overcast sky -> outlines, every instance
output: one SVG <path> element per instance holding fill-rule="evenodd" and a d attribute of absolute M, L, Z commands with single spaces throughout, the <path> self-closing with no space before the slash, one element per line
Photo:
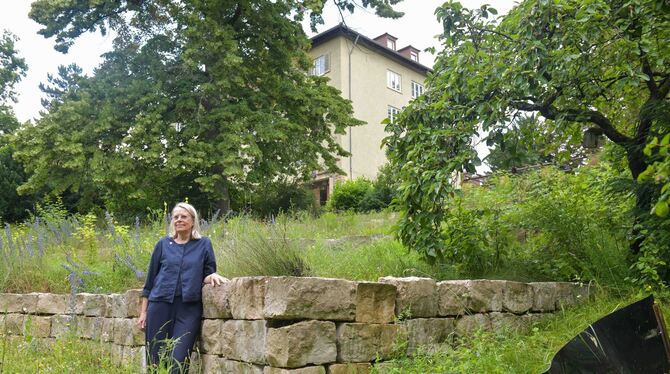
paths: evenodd
<path fill-rule="evenodd" d="M 101 61 L 101 55 L 112 48 L 112 37 L 89 33 L 81 36 L 66 55 L 57 52 L 53 49 L 54 41 L 46 39 L 37 33 L 39 25 L 28 18 L 31 0 L 0 0 L 0 30 L 5 29 L 10 31 L 20 39 L 17 45 L 19 55 L 25 59 L 29 69 L 26 76 L 17 86 L 18 101 L 13 107 L 20 122 L 38 117 L 41 108 L 40 100 L 42 95 L 38 88 L 39 82 L 46 82 L 47 73 L 56 74 L 58 65 L 66 65 L 74 62 L 81 66 L 86 74 L 91 74 L 93 70 Z M 405 16 L 397 20 L 383 19 L 378 17 L 371 11 L 358 8 L 354 14 L 343 12 L 344 20 L 348 27 L 366 36 L 373 38 L 386 32 L 398 38 L 397 45 L 399 49 L 409 44 L 421 50 L 432 46 L 440 47 L 435 37 L 442 30 L 434 15 L 434 10 L 445 1 L 439 0 L 405 0 L 395 8 L 404 12 Z M 490 4 L 502 14 L 507 12 L 515 3 L 509 0 L 465 0 L 461 2 L 467 7 L 478 7 L 484 3 Z M 318 27 L 318 32 L 325 31 L 341 22 L 340 14 L 330 1 L 324 12 L 325 24 Z M 431 66 L 434 58 L 423 51 L 420 58 L 423 64 Z M 311 36 L 313 34 L 306 25 L 306 32 Z"/>

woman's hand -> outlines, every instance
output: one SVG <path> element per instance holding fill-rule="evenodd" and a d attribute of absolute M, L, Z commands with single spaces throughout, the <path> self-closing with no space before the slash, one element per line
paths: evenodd
<path fill-rule="evenodd" d="M 140 314 L 137 323 L 138 328 L 143 331 L 146 327 L 146 323 L 148 304 L 148 300 L 146 297 L 142 297 L 140 309 Z"/>
<path fill-rule="evenodd" d="M 205 278 L 203 282 L 206 284 L 211 284 L 214 286 L 218 286 L 222 284 L 225 280 L 226 279 L 215 273 L 213 273 L 206 277 Z"/>

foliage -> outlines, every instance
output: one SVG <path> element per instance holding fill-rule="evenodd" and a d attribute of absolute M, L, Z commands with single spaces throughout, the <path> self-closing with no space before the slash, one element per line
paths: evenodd
<path fill-rule="evenodd" d="M 302 211 L 307 211 L 311 212 L 315 210 L 315 200 L 313 192 L 305 186 L 300 183 L 285 181 L 277 181 L 261 185 L 250 193 L 243 192 L 246 195 L 252 195 L 248 200 L 248 205 L 240 207 L 236 210 L 243 210 L 247 209 L 255 216 L 262 218 L 266 218 L 284 213 Z"/>
<path fill-rule="evenodd" d="M 64 373 L 83 373 L 102 372 L 124 374 L 136 373 L 139 368 L 128 365 L 120 366 L 113 363 L 112 358 L 111 345 L 100 342 L 83 340 L 73 335 L 66 335 L 54 340 L 34 338 L 28 330 L 28 336 L 24 337 L 8 336 L 0 332 L 0 357 L 2 357 L 0 368 L 3 372 L 21 374 L 53 372 Z"/>
<path fill-rule="evenodd" d="M 372 189 L 365 196 L 361 202 L 360 211 L 366 212 L 371 211 L 380 211 L 391 207 L 393 200 L 397 194 L 397 183 L 392 169 L 388 163 L 380 168 L 376 179 L 373 183 Z"/>
<path fill-rule="evenodd" d="M 362 210 L 361 203 L 363 202 L 367 195 L 371 193 L 373 189 L 373 184 L 368 179 L 362 178 L 358 178 L 354 180 L 339 181 L 335 186 L 333 193 L 328 202 L 328 208 L 335 211 L 351 211 L 358 212 Z"/>
<path fill-rule="evenodd" d="M 193 0 L 176 3 L 165 0 L 86 3 L 35 1 L 30 16 L 44 27 L 39 32 L 46 37 L 56 36 L 57 50 L 66 51 L 78 36 L 92 30 L 115 31 L 115 49 L 108 53 L 93 77 L 82 77 L 76 68 L 62 68 L 44 89 L 50 97 L 49 112 L 33 126 L 23 126 L 12 138 L 16 145 L 16 155 L 32 175 L 19 189 L 22 194 L 45 190 L 53 194 L 74 193 L 79 197 L 77 209 L 85 213 L 98 206 L 120 213 L 140 214 L 147 207 L 157 208 L 165 201 L 178 201 L 187 196 L 206 211 L 229 211 L 231 190 L 246 190 L 280 176 L 307 179 L 315 169 L 337 172 L 336 158 L 347 154 L 334 139 L 334 135 L 362 122 L 352 118 L 352 107 L 324 78 L 306 75 L 311 63 L 307 53 L 309 42 L 298 21 L 308 13 L 320 13 L 323 2 L 225 1 L 212 6 L 211 1 Z M 374 7 L 384 14 L 395 1 L 365 1 L 364 6 Z"/>
<path fill-rule="evenodd" d="M 666 217 L 670 211 L 669 203 L 670 199 L 670 134 L 667 134 L 659 141 L 658 137 L 654 137 L 650 143 L 645 147 L 644 151 L 647 156 L 654 156 L 654 160 L 643 173 L 639 175 L 638 180 L 643 181 L 651 181 L 661 185 L 659 197 L 652 209 L 653 213 L 660 217 Z M 666 114 L 670 117 L 670 111 Z"/>
<path fill-rule="evenodd" d="M 436 14 L 444 29 L 441 37 L 444 49 L 440 52 L 427 88 L 423 95 L 408 106 L 394 123 L 387 124 L 389 156 L 401 183 L 398 204 L 402 212 L 398 235 L 402 242 L 433 260 L 444 256 L 447 251 L 442 224 L 448 220 L 448 203 L 455 193 L 449 176 L 461 171 L 473 172 L 479 160 L 472 140 L 485 132 L 501 132 L 526 112 L 542 116 L 545 129 L 554 136 L 552 140 L 558 155 L 569 155 L 564 145 L 578 146 L 584 129 L 594 126 L 612 142 L 623 149 L 629 171 L 635 180 L 651 161 L 642 151 L 652 136 L 668 134 L 667 124 L 654 114 L 658 107 L 667 104 L 670 91 L 670 17 L 665 2 L 638 0 L 627 2 L 558 0 L 553 1 L 524 1 L 502 18 L 495 19 L 496 11 L 486 5 L 471 11 L 452 1 L 437 9 Z M 649 211 L 651 195 L 638 186 L 631 190 L 637 192 L 636 212 Z M 631 248 L 634 254 L 639 248 L 640 240 L 635 240 Z"/>

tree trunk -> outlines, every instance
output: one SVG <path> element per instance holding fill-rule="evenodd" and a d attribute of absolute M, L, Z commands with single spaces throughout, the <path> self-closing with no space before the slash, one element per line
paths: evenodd
<path fill-rule="evenodd" d="M 638 176 L 647 168 L 647 165 L 643 151 L 644 144 L 639 144 L 633 143 L 627 147 L 626 151 L 629 169 L 631 173 L 635 186 L 636 205 L 633 212 L 634 216 L 633 228 L 631 232 L 632 240 L 630 244 L 630 250 L 632 255 L 639 254 L 644 238 L 641 225 L 644 217 L 648 215 L 652 200 L 653 191 L 653 187 L 647 183 L 640 184 L 637 180 Z"/>

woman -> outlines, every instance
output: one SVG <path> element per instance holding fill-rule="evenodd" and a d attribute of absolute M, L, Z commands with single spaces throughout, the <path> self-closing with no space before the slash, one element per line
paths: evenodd
<path fill-rule="evenodd" d="M 201 290 L 204 282 L 216 286 L 220 285 L 224 278 L 215 273 L 216 264 L 211 241 L 201 235 L 198 216 L 194 207 L 186 203 L 177 203 L 172 212 L 169 235 L 160 239 L 154 248 L 142 295 L 141 309 L 138 324 L 140 329 L 145 330 L 149 365 L 158 365 L 160 356 L 172 359 L 172 372 L 177 373 L 182 370 L 187 373 L 188 358 L 200 329 L 202 312 Z M 170 340 L 169 349 L 166 349 L 166 340 Z"/>

